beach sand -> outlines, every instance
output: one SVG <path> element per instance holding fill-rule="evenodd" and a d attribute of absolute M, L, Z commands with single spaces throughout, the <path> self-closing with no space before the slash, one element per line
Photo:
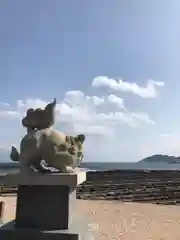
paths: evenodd
<path fill-rule="evenodd" d="M 96 229 L 96 239 L 101 240 L 131 240 L 129 239 L 138 240 L 180 240 L 180 206 L 168 206 L 148 204 L 138 203 L 122 203 L 117 201 L 89 200 L 77 200 L 76 211 L 79 215 L 83 216 L 89 219 L 89 222 L 94 229 Z M 14 218 L 15 212 L 16 196 L 8 196 L 6 197 L 0 197 L 0 201 L 5 201 L 4 222 L 6 222 Z"/>

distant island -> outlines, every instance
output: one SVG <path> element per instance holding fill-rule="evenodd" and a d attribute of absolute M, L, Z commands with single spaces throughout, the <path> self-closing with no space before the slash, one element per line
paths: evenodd
<path fill-rule="evenodd" d="M 139 161 L 138 163 L 152 163 L 150 162 L 155 163 L 153 162 L 160 163 L 166 163 L 171 164 L 176 163 L 180 163 L 180 157 L 168 156 L 169 155 L 155 154 L 157 155 L 153 155 L 145 158 Z"/>
<path fill-rule="evenodd" d="M 157 154 L 150 156 L 133 163 L 136 164 L 147 163 L 148 165 L 152 163 L 158 163 L 175 164 L 180 164 L 180 156 L 178 157 L 166 155 L 160 154 Z M 0 168 L 3 169 L 15 169 L 19 168 L 19 162 L 13 162 L 8 159 L 8 155 L 6 156 L 2 155 L 2 158 L 1 156 L 1 150 L 0 152 Z M 97 168 L 101 162 L 88 162 L 84 161 L 81 165 L 82 168 L 85 168 L 97 170 Z M 110 166 L 111 162 L 102 162 L 102 164 L 105 164 L 104 169 L 108 168 L 109 165 L 111 170 L 113 168 Z M 113 164 L 112 167 L 113 165 L 115 169 L 115 167 Z M 102 167 L 98 168 L 101 169 L 101 168 Z M 7 159 L 9 160 L 4 160 Z M 117 163 L 116 164 L 117 166 Z"/>

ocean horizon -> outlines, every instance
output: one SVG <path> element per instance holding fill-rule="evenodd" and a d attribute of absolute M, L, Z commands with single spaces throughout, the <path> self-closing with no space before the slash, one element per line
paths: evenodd
<path fill-rule="evenodd" d="M 81 168 L 87 171 L 98 171 L 117 170 L 180 170 L 180 164 L 174 163 L 169 164 L 167 163 L 159 163 L 153 162 L 149 163 L 141 162 L 83 162 L 80 167 Z M 1 162 L 0 165 L 0 173 L 8 173 L 12 172 L 20 170 L 19 169 L 19 164 L 14 162 Z"/>

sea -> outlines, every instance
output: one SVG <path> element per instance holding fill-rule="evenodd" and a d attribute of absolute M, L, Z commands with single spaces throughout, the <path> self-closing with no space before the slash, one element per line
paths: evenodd
<path fill-rule="evenodd" d="M 180 164 L 174 163 L 169 164 L 167 163 L 159 163 L 153 162 L 149 163 L 145 162 L 83 162 L 80 167 L 81 168 L 84 170 L 89 171 L 98 171 L 117 170 L 163 170 L 180 170 Z M 19 163 L 11 162 L 1 162 L 0 165 L 0 173 L 1 175 L 14 172 L 18 172 L 19 170 Z"/>

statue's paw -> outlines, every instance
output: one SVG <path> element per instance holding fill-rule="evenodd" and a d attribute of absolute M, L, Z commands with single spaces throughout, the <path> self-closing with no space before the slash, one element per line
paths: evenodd
<path fill-rule="evenodd" d="M 35 172 L 31 167 L 27 166 L 20 166 L 20 172 L 24 174 L 30 174 Z"/>
<path fill-rule="evenodd" d="M 41 168 L 43 169 L 39 169 L 38 172 L 44 174 L 48 173 L 52 173 L 53 172 L 49 169 Z"/>
<path fill-rule="evenodd" d="M 75 169 L 71 168 L 73 167 L 67 166 L 65 168 L 64 166 L 63 172 L 68 173 L 75 173 L 76 172 Z"/>

